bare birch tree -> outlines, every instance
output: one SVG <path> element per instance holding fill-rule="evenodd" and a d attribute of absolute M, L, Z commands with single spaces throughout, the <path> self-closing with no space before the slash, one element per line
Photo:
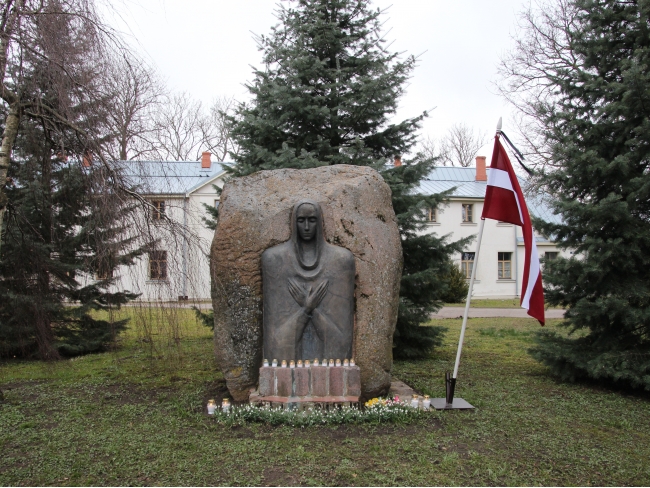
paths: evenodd
<path fill-rule="evenodd" d="M 106 98 L 103 74 L 106 69 L 106 52 L 120 45 L 112 31 L 99 18 L 92 0 L 7 0 L 0 4 L 0 94 L 2 121 L 2 142 L 0 146 L 0 230 L 4 225 L 4 217 L 8 202 L 4 188 L 15 142 L 23 118 L 38 120 L 53 128 L 62 127 L 71 130 L 77 139 L 85 141 L 88 149 L 105 135 L 106 126 L 99 121 L 107 114 L 97 102 Z M 48 82 L 48 93 L 39 90 L 39 83 Z M 85 116 L 78 116 L 85 111 Z"/>
<path fill-rule="evenodd" d="M 179 92 L 166 97 L 154 117 L 156 150 L 158 159 L 180 161 L 192 161 L 200 159 L 201 143 L 203 135 L 201 126 L 203 114 L 202 106 L 200 101 L 193 100 L 189 93 Z"/>
<path fill-rule="evenodd" d="M 497 84 L 500 94 L 516 108 L 518 129 L 517 144 L 531 165 L 540 169 L 552 166 L 549 149 L 544 133 L 544 127 L 541 121 L 542 116 L 552 111 L 556 98 L 554 91 L 560 80 L 576 69 L 580 63 L 574 51 L 570 48 L 572 32 L 576 32 L 576 9 L 572 2 L 567 0 L 556 0 L 552 1 L 540 1 L 527 8 L 520 16 L 518 30 L 514 38 L 514 48 L 501 58 L 498 68 L 500 79 Z"/>
<path fill-rule="evenodd" d="M 486 143 L 487 139 L 486 134 L 478 131 L 465 124 L 459 123 L 450 127 L 447 133 L 442 139 L 440 143 L 440 153 L 442 164 L 452 166 L 469 167 L 474 163 L 474 159 L 479 149 Z"/>
<path fill-rule="evenodd" d="M 156 98 L 160 91 L 154 76 L 138 62 L 132 62 L 130 54 L 110 28 L 103 24 L 95 9 L 94 0 L 5 0 L 0 5 L 0 126 L 3 135 L 0 150 L 0 230 L 9 216 L 7 229 L 14 231 L 33 226 L 33 220 L 7 199 L 7 175 L 19 175 L 33 151 L 25 142 L 30 132 L 39 140 L 47 138 L 47 147 L 38 145 L 42 158 L 62 166 L 77 166 L 88 192 L 82 214 L 93 218 L 92 234 L 87 237 L 93 253 L 65 249 L 85 261 L 82 268 L 89 282 L 103 281 L 106 286 L 118 285 L 119 277 L 108 273 L 120 267 L 123 274 L 136 271 L 119 256 L 122 241 L 122 251 L 133 256 L 165 247 L 169 252 L 168 269 L 188 278 L 190 289 L 193 285 L 192 273 L 185 268 L 185 256 L 197 255 L 204 260 L 209 244 L 197 231 L 200 216 L 192 220 L 183 204 L 166 206 L 168 213 L 155 220 L 154 194 L 146 192 L 146 181 L 155 181 L 158 187 L 173 187 L 178 181 L 177 174 L 165 172 L 161 164 L 136 165 L 133 160 L 122 164 L 114 159 L 150 158 L 161 154 L 157 137 L 163 126 L 154 124 L 165 105 Z M 169 159 L 198 159 L 198 150 L 225 148 L 224 154 L 232 147 L 221 143 L 223 136 L 218 124 L 221 112 L 216 109 L 211 127 L 199 103 L 187 98 L 190 110 L 182 112 L 186 125 L 168 132 L 169 138 L 177 137 L 177 151 Z M 36 299 L 34 312 L 24 323 L 36 329 L 42 358 L 54 359 L 58 357 L 53 341 L 56 318 Z M 13 294 L 11 279 L 18 273 L 6 266 L 7 273 L 0 273 L 0 280 Z M 58 227 L 78 236 L 80 226 L 61 220 Z M 47 282 L 52 274 L 50 269 L 40 267 L 46 291 L 54 289 Z M 53 222 L 43 224 L 44 236 L 54 229 Z M 73 276 L 63 273 L 56 279 L 75 280 Z M 55 253 L 46 253 L 51 261 L 61 260 Z M 116 65 L 115 59 L 129 60 L 126 67 L 120 62 Z M 171 332 L 177 342 L 179 332 L 177 327 Z M 13 189 L 22 184 L 16 176 Z M 172 286 L 166 288 L 165 298 L 169 297 Z M 172 112 L 167 121 L 177 122 Z M 143 261 L 140 272 L 151 262 Z M 85 168 L 82 161 L 90 163 L 92 168 Z M 52 297 L 61 301 L 61 294 Z"/>
<path fill-rule="evenodd" d="M 154 69 L 148 66 L 139 59 L 134 59 L 125 52 L 120 56 L 115 58 L 109 67 L 107 83 L 109 93 L 111 93 L 111 109 L 108 115 L 109 130 L 112 136 L 106 147 L 108 156 L 113 160 L 123 160 L 151 159 L 157 157 L 157 147 L 155 117 L 162 105 L 165 94 L 165 88 Z"/>
<path fill-rule="evenodd" d="M 226 123 L 226 116 L 231 114 L 235 104 L 234 99 L 225 97 L 217 98 L 207 110 L 201 102 L 193 99 L 188 93 L 180 92 L 167 96 L 159 106 L 158 111 L 154 116 L 155 134 L 154 146 L 157 153 L 157 159 L 165 160 L 192 161 L 200 159 L 202 151 L 208 151 L 212 153 L 221 161 L 227 160 L 229 153 L 237 150 L 230 135 L 229 128 Z"/>
<path fill-rule="evenodd" d="M 230 132 L 230 128 L 227 122 L 227 117 L 233 114 L 236 101 L 231 97 L 220 97 L 215 99 L 209 108 L 209 112 L 203 118 L 202 126 L 204 150 L 210 151 L 220 161 L 227 161 L 231 154 L 237 154 L 239 150 L 232 137 Z"/>
<path fill-rule="evenodd" d="M 439 143 L 433 136 L 427 136 L 420 141 L 419 152 L 427 159 L 432 159 L 439 158 L 440 154 Z"/>
<path fill-rule="evenodd" d="M 426 158 L 438 158 L 439 163 L 443 166 L 455 166 L 466 167 L 471 166 L 478 151 L 487 141 L 486 134 L 478 131 L 462 123 L 451 126 L 445 135 L 439 139 L 428 136 L 420 142 L 419 150 Z"/>

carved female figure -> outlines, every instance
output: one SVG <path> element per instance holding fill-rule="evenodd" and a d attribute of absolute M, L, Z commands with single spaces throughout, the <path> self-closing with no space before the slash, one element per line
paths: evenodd
<path fill-rule="evenodd" d="M 353 254 L 347 249 L 327 243 L 324 238 L 322 213 L 319 203 L 309 200 L 302 200 L 294 206 L 291 219 L 292 232 L 290 240 L 266 250 L 262 255 L 263 303 L 264 357 L 290 360 L 309 359 L 316 357 L 339 358 L 352 358 L 352 349 L 354 318 L 354 292 L 355 266 Z"/>

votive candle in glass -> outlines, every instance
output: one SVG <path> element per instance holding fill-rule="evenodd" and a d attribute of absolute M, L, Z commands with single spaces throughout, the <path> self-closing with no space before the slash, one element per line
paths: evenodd
<path fill-rule="evenodd" d="M 319 359 L 317 358 L 315 358 L 313 364 L 313 366 L 319 366 Z"/>
<path fill-rule="evenodd" d="M 295 368 L 295 362 L 294 360 L 290 360 L 289 365 L 290 368 Z"/>
<path fill-rule="evenodd" d="M 264 359 L 263 362 L 263 367 L 269 367 L 269 363 L 268 359 Z"/>
<path fill-rule="evenodd" d="M 335 363 L 334 364 L 334 359 L 329 359 L 329 366 L 332 367 L 333 367 Z"/>
<path fill-rule="evenodd" d="M 222 411 L 225 413 L 229 413 L 231 407 L 230 402 L 231 401 L 227 398 L 224 398 L 222 401 Z"/>
<path fill-rule="evenodd" d="M 349 365 L 351 366 L 355 366 L 355 361 L 354 359 L 350 359 L 350 361 Z"/>
<path fill-rule="evenodd" d="M 310 361 L 309 360 L 305 360 L 304 365 L 304 367 L 310 367 L 311 365 Z"/>
<path fill-rule="evenodd" d="M 287 366 L 287 362 L 286 360 L 282 360 L 281 366 L 282 368 L 286 368 Z"/>
<path fill-rule="evenodd" d="M 343 364 L 343 366 L 347 366 L 346 367 L 350 366 L 350 363 L 349 359 L 344 359 Z"/>
<path fill-rule="evenodd" d="M 418 395 L 414 394 L 412 397 L 411 402 L 411 407 L 418 409 L 419 400 Z"/>
<path fill-rule="evenodd" d="M 342 364 L 340 359 L 336 359 L 335 362 L 335 366 L 340 367 Z"/>
<path fill-rule="evenodd" d="M 278 366 L 278 362 L 277 359 L 273 359 L 272 362 L 272 367 L 276 367 Z"/>
<path fill-rule="evenodd" d="M 210 399 L 207 404 L 207 411 L 209 415 L 214 415 L 216 407 L 216 403 L 214 399 Z"/>
<path fill-rule="evenodd" d="M 431 404 L 429 395 L 424 395 L 424 398 L 422 402 L 423 410 L 427 411 L 430 410 L 430 404 Z"/>
<path fill-rule="evenodd" d="M 297 362 L 297 366 L 298 368 L 302 368 L 303 366 L 303 362 L 302 360 L 298 360 Z"/>

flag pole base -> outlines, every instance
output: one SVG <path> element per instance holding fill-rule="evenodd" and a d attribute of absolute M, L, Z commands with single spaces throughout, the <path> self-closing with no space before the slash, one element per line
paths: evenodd
<path fill-rule="evenodd" d="M 462 398 L 454 398 L 452 404 L 448 404 L 446 398 L 431 398 L 431 407 L 437 410 L 472 410 L 476 408 L 470 404 Z"/>
<path fill-rule="evenodd" d="M 462 398 L 454 398 L 456 382 L 456 378 L 453 378 L 451 372 L 446 372 L 445 375 L 446 398 L 437 398 L 431 399 L 431 406 L 437 410 L 467 410 L 474 409 L 474 407 Z"/>

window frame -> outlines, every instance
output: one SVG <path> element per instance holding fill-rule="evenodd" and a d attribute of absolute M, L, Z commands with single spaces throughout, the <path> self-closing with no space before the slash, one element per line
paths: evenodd
<path fill-rule="evenodd" d="M 427 210 L 427 215 L 426 215 L 428 224 L 429 223 L 438 223 L 438 209 L 435 207 L 428 207 Z"/>
<path fill-rule="evenodd" d="M 166 250 L 154 250 L 148 252 L 149 258 L 149 281 L 168 281 L 168 256 Z"/>
<path fill-rule="evenodd" d="M 472 271 L 475 261 L 475 252 L 461 252 L 461 271 L 464 275 L 467 280 L 471 279 L 471 275 Z M 466 259 L 466 257 L 469 258 L 470 254 L 472 259 Z"/>
<path fill-rule="evenodd" d="M 473 211 L 473 203 L 462 203 L 462 208 L 461 215 L 462 223 L 473 223 L 474 212 Z"/>
<path fill-rule="evenodd" d="M 165 200 L 159 199 L 152 199 L 151 202 L 152 207 L 151 212 L 151 216 L 152 220 L 157 221 L 163 220 L 166 213 L 166 204 Z"/>
<path fill-rule="evenodd" d="M 512 252 L 497 252 L 497 280 L 512 280 Z M 507 270 L 507 276 L 505 275 Z M 507 254 L 507 259 L 505 258 Z"/>
<path fill-rule="evenodd" d="M 98 269 L 95 274 L 95 279 L 98 281 L 105 281 L 113 279 L 114 275 L 114 271 L 111 267 L 106 269 Z"/>

